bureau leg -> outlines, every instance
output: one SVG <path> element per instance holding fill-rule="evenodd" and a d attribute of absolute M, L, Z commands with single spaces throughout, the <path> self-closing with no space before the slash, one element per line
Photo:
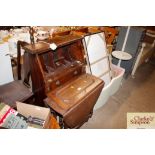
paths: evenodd
<path fill-rule="evenodd" d="M 59 124 L 62 130 L 65 126 L 64 125 L 63 119 L 60 115 L 59 117 Z"/>
<path fill-rule="evenodd" d="M 93 114 L 93 111 L 91 111 L 89 115 L 89 118 L 91 118 Z"/>
<path fill-rule="evenodd" d="M 59 115 L 58 116 L 58 112 L 57 114 L 54 110 L 51 109 L 51 113 L 54 117 L 59 123 L 60 128 L 63 129 L 64 127 L 63 117 Z"/>
<path fill-rule="evenodd" d="M 68 129 L 69 128 L 65 125 L 64 124 L 64 129 Z"/>
<path fill-rule="evenodd" d="M 28 53 L 25 52 L 23 58 L 24 64 L 23 64 L 24 78 L 24 84 L 29 87 L 30 87 L 29 81 L 30 77 L 30 67 L 29 62 L 30 64 L 29 59 L 28 55 L 29 57 Z"/>
<path fill-rule="evenodd" d="M 50 109 L 51 113 L 54 117 L 57 121 L 58 119 L 57 118 L 58 116 L 56 112 L 54 110 Z M 49 106 L 48 108 L 50 108 Z"/>

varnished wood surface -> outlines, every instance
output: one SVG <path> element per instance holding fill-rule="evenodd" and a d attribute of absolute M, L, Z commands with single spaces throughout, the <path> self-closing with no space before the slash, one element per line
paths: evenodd
<path fill-rule="evenodd" d="M 103 30 L 99 28 L 91 28 L 88 27 L 79 29 L 73 31 L 73 34 L 84 36 L 86 36 L 99 33 L 103 32 Z"/>
<path fill-rule="evenodd" d="M 50 44 L 55 43 L 57 47 L 58 48 L 64 46 L 65 46 L 74 42 L 78 40 L 81 40 L 82 37 L 77 35 L 66 35 L 64 36 L 56 36 L 50 39 L 43 41 L 41 41 L 35 44 L 30 44 L 24 47 L 24 48 L 26 51 L 31 53 L 32 54 L 38 54 L 46 52 L 52 49 L 50 49 Z"/>
<path fill-rule="evenodd" d="M 97 100 L 104 85 L 104 82 L 100 79 L 92 75 L 86 74 L 85 67 L 84 49 L 82 41 L 83 36 L 72 34 L 61 36 L 56 36 L 43 42 L 39 42 L 33 45 L 31 44 L 24 47 L 29 58 L 30 71 L 31 75 L 32 83 L 32 89 L 36 100 L 36 104 L 40 106 L 44 106 L 43 100 L 46 104 L 46 105 L 50 106 L 52 110 L 60 116 L 60 114 L 63 118 L 63 123 L 66 127 L 73 128 L 79 126 L 89 119 L 92 114 L 93 108 Z M 50 44 L 55 43 L 57 47 L 54 51 L 50 48 Z M 46 96 L 48 98 L 45 100 Z"/>
<path fill-rule="evenodd" d="M 81 28 L 74 30 L 67 31 L 55 33 L 54 36 L 60 36 L 73 35 L 77 35 L 82 37 L 94 34 L 103 32 L 103 30 L 101 28 L 97 27 L 98 28 L 94 27 L 96 28 L 85 27 L 83 28 Z"/>
<path fill-rule="evenodd" d="M 51 43 L 55 43 L 57 46 L 58 47 L 64 46 L 70 44 L 74 42 L 82 39 L 82 37 L 77 35 L 69 34 L 70 35 L 58 36 L 52 37 L 52 38 L 47 40 L 47 42 L 51 44 Z"/>
<path fill-rule="evenodd" d="M 47 94 L 48 98 L 51 99 L 52 99 L 52 101 L 48 100 L 47 103 L 48 101 L 49 106 L 60 114 L 63 115 L 72 107 L 78 103 L 78 104 L 87 96 L 100 85 L 102 85 L 103 88 L 104 83 L 102 80 L 94 76 L 88 74 L 84 74 L 77 77 L 73 78 L 64 85 L 57 88 Z M 90 100 L 89 102 L 91 102 Z"/>
<path fill-rule="evenodd" d="M 31 44 L 27 45 L 22 48 L 27 52 L 32 53 L 30 54 L 35 54 L 47 52 L 49 49 L 50 51 L 50 45 L 44 42 L 37 42 L 39 43 Z"/>
<path fill-rule="evenodd" d="M 52 49 L 50 49 L 50 44 L 55 43 L 57 47 L 58 48 L 64 46 L 65 46 L 74 42 L 78 40 L 81 40 L 84 36 L 88 35 L 102 32 L 101 30 L 95 29 L 80 29 L 82 30 L 74 31 L 71 33 L 70 34 L 68 31 L 66 36 L 65 33 L 63 33 L 59 35 L 59 34 L 54 37 L 48 39 L 43 41 L 39 41 L 38 43 L 34 44 L 30 44 L 26 46 L 24 46 L 24 49 L 32 54 L 37 54 L 46 52 Z"/>
<path fill-rule="evenodd" d="M 3 102 L 7 104 L 13 108 L 16 108 L 16 101 L 24 102 L 29 99 L 33 96 L 33 94 L 27 87 L 22 84 L 22 81 L 15 81 L 8 83 L 0 86 L 0 102 Z"/>
<path fill-rule="evenodd" d="M 62 85 L 74 77 L 81 74 L 85 71 L 84 66 L 85 64 L 83 46 L 81 41 L 82 37 L 81 36 L 73 35 L 68 35 L 66 36 L 58 36 L 54 37 L 46 42 L 38 42 L 38 43 L 31 45 L 33 44 L 26 45 L 23 47 L 25 50 L 25 55 L 28 57 L 26 58 L 30 61 L 25 61 L 24 66 L 28 66 L 24 68 L 24 72 L 27 73 L 24 78 L 27 83 L 28 79 L 29 74 L 30 75 L 32 80 L 32 89 L 34 93 L 34 95 L 36 99 L 36 104 L 40 106 L 44 106 L 43 101 L 46 97 L 46 93 Z M 59 47 L 54 51 L 51 50 L 48 43 L 47 42 L 51 42 L 50 43 L 54 42 Z M 75 62 L 77 62 L 76 64 L 75 66 Z"/>

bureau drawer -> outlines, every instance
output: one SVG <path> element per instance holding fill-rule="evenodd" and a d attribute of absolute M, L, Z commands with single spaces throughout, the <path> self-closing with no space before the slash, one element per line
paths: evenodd
<path fill-rule="evenodd" d="M 74 70 L 70 70 L 62 72 L 62 74 L 58 76 L 53 77 L 55 76 L 53 76 L 49 77 L 46 81 L 46 87 L 47 91 L 46 89 L 47 92 L 56 88 L 62 85 L 73 78 L 73 77 L 81 75 L 83 71 L 83 68 L 82 67 L 78 67 Z"/>

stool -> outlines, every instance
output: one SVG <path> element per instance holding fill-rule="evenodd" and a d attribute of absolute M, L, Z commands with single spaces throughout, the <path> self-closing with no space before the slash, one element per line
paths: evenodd
<path fill-rule="evenodd" d="M 118 59 L 119 59 L 119 61 L 117 65 L 118 66 L 120 67 L 121 61 L 122 60 L 130 60 L 132 57 L 132 55 L 126 52 L 120 51 L 114 51 L 112 52 L 112 56 L 113 56 Z"/>

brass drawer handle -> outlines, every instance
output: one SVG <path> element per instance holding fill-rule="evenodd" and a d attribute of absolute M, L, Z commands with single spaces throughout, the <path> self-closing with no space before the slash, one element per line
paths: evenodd
<path fill-rule="evenodd" d="M 48 82 L 51 83 L 52 81 L 52 79 L 48 79 Z"/>
<path fill-rule="evenodd" d="M 56 82 L 56 85 L 60 85 L 60 81 L 58 79 Z"/>
<path fill-rule="evenodd" d="M 74 75 L 77 75 L 79 73 L 76 71 L 74 71 Z"/>

